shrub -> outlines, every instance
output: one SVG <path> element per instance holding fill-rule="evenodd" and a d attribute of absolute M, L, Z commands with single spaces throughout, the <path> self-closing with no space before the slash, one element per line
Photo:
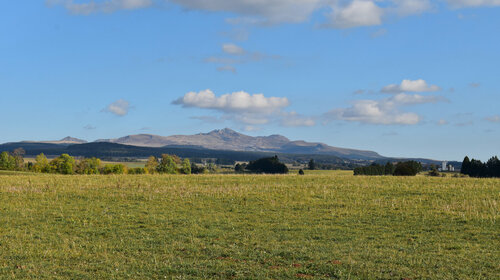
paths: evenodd
<path fill-rule="evenodd" d="M 16 166 L 16 162 L 14 157 L 12 156 L 7 152 L 2 152 L 0 155 L 0 170 L 14 170 Z"/>
<path fill-rule="evenodd" d="M 63 154 L 58 157 L 52 160 L 50 163 L 51 168 L 57 173 L 64 174 L 74 174 L 75 160 L 75 159 L 67 154 Z"/>
<path fill-rule="evenodd" d="M 191 166 L 189 159 L 184 159 L 182 162 L 182 168 L 180 170 L 182 174 L 184 174 L 188 175 L 192 173 Z"/>
<path fill-rule="evenodd" d="M 46 156 L 42 153 L 37 156 L 36 155 L 35 163 L 33 166 L 32 170 L 36 171 L 34 172 L 45 173 L 49 173 L 51 170 L 49 162 Z"/>
<path fill-rule="evenodd" d="M 172 156 L 167 154 L 163 154 L 159 164 L 158 164 L 157 168 L 157 172 L 159 173 L 176 174 L 178 173 L 176 160 L 177 159 Z"/>
<path fill-rule="evenodd" d="M 240 173 L 244 172 L 247 166 L 247 164 L 243 163 L 244 164 L 237 163 L 235 166 L 235 172 Z"/>
<path fill-rule="evenodd" d="M 418 174 L 422 169 L 422 165 L 418 162 L 414 161 L 408 161 L 406 162 L 399 162 L 396 166 L 394 173 L 395 176 L 414 176 Z"/>
<path fill-rule="evenodd" d="M 127 170 L 125 165 L 121 164 L 106 164 L 102 170 L 101 172 L 104 174 L 108 175 L 111 174 L 125 174 Z"/>
<path fill-rule="evenodd" d="M 436 177 L 440 176 L 440 174 L 437 169 L 433 168 L 432 170 L 428 172 L 428 176 L 431 176 Z"/>
<path fill-rule="evenodd" d="M 78 162 L 78 163 L 76 167 L 76 173 L 81 174 L 98 174 L 100 173 L 101 165 L 101 160 L 97 158 L 93 157 L 94 158 L 82 159 Z"/>
<path fill-rule="evenodd" d="M 153 174 L 157 172 L 158 164 L 158 159 L 156 157 L 152 156 L 150 156 L 145 166 L 149 174 Z"/>
<path fill-rule="evenodd" d="M 191 162 L 191 174 L 201 174 L 206 173 L 206 169 L 202 166 L 199 166 L 193 162 L 192 164 Z"/>
<path fill-rule="evenodd" d="M 147 174 L 147 170 L 144 166 L 144 168 L 138 167 L 136 168 L 132 168 L 128 169 L 128 172 L 126 173 L 131 174 L 139 175 L 142 174 Z"/>
<path fill-rule="evenodd" d="M 256 173 L 282 174 L 286 174 L 289 171 L 286 165 L 280 162 L 277 156 L 273 156 L 275 157 L 264 158 L 253 161 L 251 161 L 248 165 L 246 169 Z"/>

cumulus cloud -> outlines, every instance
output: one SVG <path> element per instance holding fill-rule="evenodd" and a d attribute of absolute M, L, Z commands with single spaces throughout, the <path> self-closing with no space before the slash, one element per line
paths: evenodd
<path fill-rule="evenodd" d="M 119 10 L 133 10 L 145 8 L 149 7 L 153 5 L 153 0 L 110 0 L 99 2 L 89 1 L 82 3 L 78 3 L 73 0 L 48 0 L 45 2 L 49 5 L 63 5 L 66 9 L 72 13 L 76 14 L 80 14 L 87 15 L 93 13 L 100 12 L 104 12 L 108 13 L 113 12 Z"/>
<path fill-rule="evenodd" d="M 500 115 L 495 115 L 493 116 L 487 117 L 486 120 L 490 122 L 496 123 L 500 123 Z"/>
<path fill-rule="evenodd" d="M 314 126 L 315 122 L 313 118 L 301 115 L 295 112 L 287 112 L 283 110 L 291 104 L 286 97 L 267 97 L 262 94 L 252 94 L 242 91 L 225 94 L 218 96 L 208 89 L 198 92 L 191 92 L 187 93 L 182 97 L 174 101 L 173 104 L 182 106 L 188 108 L 195 108 L 206 109 L 222 113 L 221 117 L 208 117 L 204 116 L 191 118 L 205 121 L 216 122 L 231 121 L 251 127 L 255 129 L 260 126 L 273 123 L 285 126 Z"/>
<path fill-rule="evenodd" d="M 225 94 L 218 97 L 211 90 L 207 89 L 199 92 L 191 92 L 187 93 L 182 97 L 173 102 L 173 104 L 180 105 L 184 107 L 193 107 L 216 110 L 226 112 L 230 112 L 269 113 L 274 112 L 289 105 L 288 99 L 284 97 L 266 97 L 262 94 L 250 94 L 244 91 L 234 92 L 230 94 Z"/>
<path fill-rule="evenodd" d="M 128 114 L 130 107 L 130 105 L 128 101 L 121 99 L 118 100 L 110 104 L 104 109 L 103 108 L 103 112 L 108 112 L 118 116 L 124 116 Z"/>
<path fill-rule="evenodd" d="M 344 6 L 333 6 L 333 11 L 331 15 L 331 21 L 330 26 L 336 28 L 349 28 L 365 26 L 369 26 L 378 25 L 382 24 L 382 17 L 384 13 L 384 10 L 378 6 L 372 1 L 366 0 L 355 0 Z"/>
<path fill-rule="evenodd" d="M 132 10 L 148 8 L 157 3 L 173 3 L 185 9 L 203 11 L 227 13 L 232 13 L 236 16 L 225 20 L 230 24 L 249 25 L 270 25 L 282 23 L 301 23 L 309 20 L 315 12 L 330 9 L 327 22 L 321 26 L 336 28 L 352 28 L 366 26 L 381 25 L 385 19 L 394 16 L 403 17 L 420 14 L 437 9 L 438 5 L 433 5 L 431 0 L 230 0 L 131 0 L 45 0 L 48 5 L 59 5 L 63 6 L 72 13 L 86 15 L 98 12 L 108 13 L 120 10 Z M 500 6 L 500 0 L 446 0 L 448 6 L 455 8 L 489 6 Z"/>
<path fill-rule="evenodd" d="M 400 85 L 396 84 L 393 84 L 386 86 L 382 88 L 381 92 L 386 93 L 392 93 L 413 92 L 434 92 L 439 91 L 442 89 L 438 86 L 434 85 L 428 85 L 426 81 L 421 79 L 417 80 L 403 80 Z"/>
<path fill-rule="evenodd" d="M 420 104 L 433 103 L 443 101 L 444 99 L 438 96 L 425 96 L 417 94 L 410 94 L 400 93 L 393 96 L 379 100 L 358 100 L 353 102 L 351 107 L 334 109 L 326 114 L 327 119 L 334 120 L 340 120 L 352 122 L 357 122 L 369 124 L 374 124 L 391 125 L 395 124 L 400 125 L 414 125 L 419 123 L 423 118 L 414 112 L 406 112 L 402 110 L 403 107 Z"/>

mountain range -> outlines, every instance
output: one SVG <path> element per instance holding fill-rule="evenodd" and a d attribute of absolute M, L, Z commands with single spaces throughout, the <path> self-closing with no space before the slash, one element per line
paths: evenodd
<path fill-rule="evenodd" d="M 101 139 L 91 142 L 67 136 L 61 140 L 51 141 L 25 141 L 0 144 L 0 151 L 12 151 L 18 148 L 24 149 L 27 156 L 35 156 L 41 153 L 52 156 L 56 156 L 65 153 L 75 156 L 111 158 L 144 158 L 151 155 L 160 156 L 166 153 L 191 158 L 208 158 L 226 161 L 248 161 L 267 156 L 279 155 L 287 163 L 300 162 L 306 162 L 311 159 L 324 164 L 333 164 L 341 168 L 350 168 L 354 166 L 370 164 L 374 162 L 384 163 L 388 161 L 414 160 L 427 164 L 440 164 L 440 161 L 421 158 L 392 158 L 381 156 L 377 152 L 335 147 L 322 143 L 315 143 L 298 140 L 292 140 L 280 135 L 261 136 L 255 137 L 239 133 L 233 130 L 226 128 L 209 132 L 192 135 L 181 135 L 163 136 L 147 134 L 130 135 L 114 139 Z"/>
<path fill-rule="evenodd" d="M 114 139 L 101 139 L 94 142 L 104 142 L 143 147 L 165 147 L 194 148 L 216 150 L 241 151 L 254 152 L 269 152 L 293 154 L 312 154 L 331 155 L 343 158 L 354 159 L 380 159 L 384 157 L 375 152 L 343 148 L 333 147 L 323 143 L 313 143 L 302 141 L 293 141 L 281 135 L 259 136 L 255 137 L 239 133 L 229 128 L 214 130 L 208 133 L 201 133 L 193 135 L 180 135 L 164 136 L 145 134 L 131 135 Z"/>

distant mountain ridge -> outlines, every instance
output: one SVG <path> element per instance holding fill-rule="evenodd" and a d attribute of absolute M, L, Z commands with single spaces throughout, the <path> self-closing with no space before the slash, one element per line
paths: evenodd
<path fill-rule="evenodd" d="M 23 141 L 20 143 L 37 143 L 56 144 L 80 144 L 89 143 L 85 140 L 84 140 L 68 136 L 60 140 L 48 141 Z"/>
<path fill-rule="evenodd" d="M 217 150 L 241 151 L 285 153 L 296 154 L 311 154 L 332 155 L 344 158 L 355 159 L 381 159 L 386 158 L 373 151 L 367 151 L 334 147 L 328 145 L 323 143 L 313 143 L 302 141 L 292 141 L 285 137 L 280 135 L 260 136 L 255 137 L 239 133 L 229 128 L 214 130 L 208 133 L 201 133 L 193 135 L 181 135 L 163 136 L 147 134 L 129 135 L 124 137 L 113 139 L 102 139 L 94 141 L 96 142 L 105 142 L 144 147 L 184 147 Z"/>

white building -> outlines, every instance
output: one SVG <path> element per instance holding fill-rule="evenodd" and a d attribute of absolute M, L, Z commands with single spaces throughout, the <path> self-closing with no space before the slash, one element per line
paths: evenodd
<path fill-rule="evenodd" d="M 438 169 L 438 171 L 447 172 L 445 171 L 454 172 L 455 170 L 454 165 L 453 167 L 450 163 L 450 165 L 448 165 L 448 162 L 444 161 L 442 163 L 442 167 Z"/>

